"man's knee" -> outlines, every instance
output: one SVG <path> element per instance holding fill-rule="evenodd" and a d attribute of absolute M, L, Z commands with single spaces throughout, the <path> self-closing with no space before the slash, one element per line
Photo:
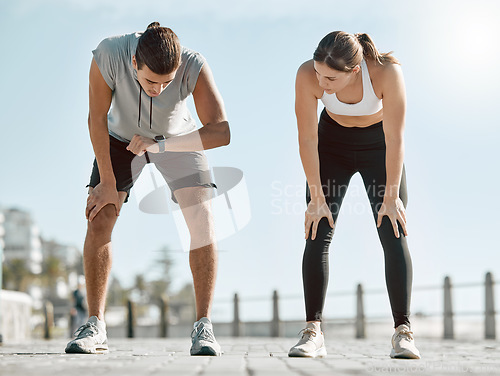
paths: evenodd
<path fill-rule="evenodd" d="M 210 209 L 201 204 L 201 205 L 196 207 L 196 209 L 188 212 L 185 216 L 186 223 L 190 233 L 191 238 L 191 242 L 196 244 L 199 246 L 204 246 L 214 244 L 216 240 L 214 221 L 212 213 Z"/>
<path fill-rule="evenodd" d="M 112 230 L 117 219 L 115 206 L 112 204 L 108 204 L 101 209 L 98 213 L 93 220 L 88 222 L 88 232 L 93 235 L 111 235 Z"/>

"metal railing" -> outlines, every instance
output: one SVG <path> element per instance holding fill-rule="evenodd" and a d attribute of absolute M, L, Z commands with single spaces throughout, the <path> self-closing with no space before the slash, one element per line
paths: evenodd
<path fill-rule="evenodd" d="M 445 276 L 443 286 L 415 286 L 412 291 L 423 291 L 442 290 L 443 295 L 443 311 L 439 313 L 434 313 L 426 316 L 443 316 L 443 339 L 455 339 L 455 321 L 457 316 L 480 315 L 484 317 L 484 339 L 496 339 L 496 315 L 494 293 L 495 282 L 491 273 L 486 273 L 484 283 L 468 283 L 452 284 L 450 277 Z M 356 338 L 366 338 L 367 317 L 365 311 L 365 295 L 386 294 L 386 289 L 372 289 L 364 290 L 362 285 L 358 284 L 355 292 L 349 291 L 342 291 L 331 293 L 327 297 L 340 296 L 356 296 L 356 311 L 355 316 L 337 320 L 345 322 L 350 322 L 354 324 Z M 471 312 L 455 312 L 453 306 L 453 291 L 458 288 L 480 287 L 484 288 L 485 305 L 483 311 Z M 271 298 L 272 306 L 272 318 L 269 322 L 269 337 L 283 337 L 283 327 L 279 309 L 281 300 L 296 299 L 300 296 L 290 296 L 280 297 L 278 291 L 274 290 Z M 215 303 L 229 303 L 233 305 L 233 317 L 232 322 L 221 323 L 231 325 L 231 335 L 236 338 L 242 335 L 242 327 L 245 323 L 241 320 L 240 295 L 236 292 L 231 300 L 219 300 Z M 164 338 L 169 336 L 169 300 L 164 296 L 159 302 L 160 316 L 158 327 L 158 336 Z M 127 304 L 127 312 L 126 329 L 127 337 L 135 338 L 136 317 L 135 319 L 136 304 L 129 300 Z M 50 327 L 53 323 L 53 314 L 50 305 L 44 310 L 46 315 L 45 338 L 50 338 Z M 248 297 L 244 302 L 269 301 L 269 298 L 261 297 Z"/>

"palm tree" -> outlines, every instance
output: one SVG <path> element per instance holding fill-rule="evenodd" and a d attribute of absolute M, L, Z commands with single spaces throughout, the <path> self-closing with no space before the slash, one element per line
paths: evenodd
<path fill-rule="evenodd" d="M 152 269 L 157 271 L 160 277 L 150 282 L 150 294 L 152 298 L 157 299 L 163 296 L 168 294 L 170 288 L 171 282 L 171 271 L 174 263 L 170 255 L 170 251 L 167 246 L 163 246 L 160 250 L 157 251 L 159 256 L 153 261 Z"/>
<path fill-rule="evenodd" d="M 35 275 L 31 271 L 27 264 L 26 260 L 22 259 L 14 258 L 16 259 L 5 260 L 2 266 L 3 281 L 2 282 L 2 288 L 16 291 L 27 292 L 28 287 L 30 282 L 34 279 Z"/>
<path fill-rule="evenodd" d="M 57 296 L 56 287 L 57 289 L 57 282 L 60 277 L 67 279 L 68 275 L 61 260 L 57 256 L 50 255 L 45 257 L 42 263 L 42 272 L 40 276 L 41 277 L 42 285 L 46 288 L 47 292 L 46 297 L 50 300 L 54 300 Z"/>

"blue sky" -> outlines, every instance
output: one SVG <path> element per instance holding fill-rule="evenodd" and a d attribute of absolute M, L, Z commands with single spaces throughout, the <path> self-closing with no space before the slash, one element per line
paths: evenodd
<path fill-rule="evenodd" d="M 500 138 L 497 116 L 500 76 L 497 67 L 500 6 L 494 1 L 379 1 L 337 2 L 267 1 L 163 2 L 109 1 L 37 1 L 0 2 L 0 29 L 3 36 L 2 119 L 0 205 L 28 209 L 37 221 L 44 236 L 82 247 L 86 229 L 84 207 L 93 154 L 87 130 L 88 74 L 92 51 L 104 37 L 143 30 L 153 20 L 170 27 L 179 35 L 182 44 L 206 56 L 226 105 L 233 135 L 230 146 L 207 152 L 212 166 L 239 167 L 245 175 L 252 212 L 251 222 L 240 232 L 220 242 L 220 261 L 216 300 L 225 300 L 237 291 L 244 296 L 271 296 L 273 288 L 287 295 L 302 295 L 301 269 L 305 178 L 299 159 L 294 109 L 294 76 L 299 65 L 310 57 L 319 40 L 330 31 L 368 32 L 382 52 L 393 50 L 402 63 L 407 88 L 406 163 L 409 197 L 407 212 L 410 249 L 414 263 L 414 285 L 439 285 L 446 274 L 455 282 L 482 281 L 487 270 L 500 277 L 500 258 L 496 234 L 500 224 L 498 213 L 498 142 Z M 354 177 L 341 213 L 331 250 L 330 292 L 353 290 L 359 281 L 369 288 L 384 288 L 383 254 L 359 175 Z M 183 254 L 171 215 L 148 215 L 139 211 L 134 196 L 125 206 L 114 233 L 114 274 L 127 285 L 137 273 L 148 273 L 158 249 L 164 244 L 173 249 L 175 288 L 190 280 L 187 254 Z M 436 299 L 421 298 L 416 293 L 412 311 L 432 310 Z M 381 295 L 369 304 L 373 312 L 389 313 L 387 296 Z M 286 316 L 298 318 L 304 313 L 300 299 L 287 304 Z M 325 316 L 336 316 L 336 303 L 327 304 Z M 464 310 L 476 299 L 462 299 Z"/>

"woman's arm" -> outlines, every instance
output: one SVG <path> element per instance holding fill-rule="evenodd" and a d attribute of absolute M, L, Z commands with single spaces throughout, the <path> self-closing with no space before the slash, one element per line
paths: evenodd
<path fill-rule="evenodd" d="M 379 212 L 379 217 L 376 226 L 380 226 L 384 215 L 388 215 L 393 225 L 396 237 L 399 237 L 399 232 L 397 227 L 396 218 L 400 222 L 406 235 L 406 220 L 404 210 L 404 206 L 398 201 L 404 156 L 404 134 L 406 103 L 406 98 L 404 81 L 402 71 L 400 66 L 396 64 L 390 64 L 384 68 L 383 85 L 383 127 L 385 135 L 386 149 L 386 186 L 383 206 Z"/>
<path fill-rule="evenodd" d="M 298 132 L 299 150 L 302 163 L 310 191 L 311 200 L 306 211 L 305 220 L 305 237 L 307 240 L 312 223 L 312 228 L 311 239 L 315 239 L 317 227 L 319 222 L 323 217 L 327 217 L 332 228 L 334 225 L 332 216 L 326 202 L 321 182 L 318 149 L 318 132 L 317 103 L 318 99 L 314 92 L 315 77 L 313 73 L 312 61 L 308 61 L 299 68 L 296 79 L 296 88 L 295 111 L 297 120 Z"/>
<path fill-rule="evenodd" d="M 318 130 L 317 103 L 318 99 L 315 95 L 311 86 L 310 67 L 310 62 L 305 62 L 299 69 L 297 73 L 295 89 L 295 112 L 297 120 L 299 149 L 302 163 L 310 191 L 312 200 L 325 200 L 324 194 L 321 185 L 318 150 Z"/>

